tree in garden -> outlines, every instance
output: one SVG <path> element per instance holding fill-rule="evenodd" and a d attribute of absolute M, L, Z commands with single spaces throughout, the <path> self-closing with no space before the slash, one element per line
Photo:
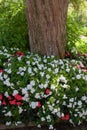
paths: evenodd
<path fill-rule="evenodd" d="M 32 52 L 39 53 L 43 55 L 53 55 L 57 56 L 61 58 L 64 58 L 65 53 L 66 39 L 66 22 L 67 16 L 68 2 L 70 1 L 66 0 L 27 0 L 26 5 L 27 16 L 29 29 L 30 48 L 31 53 Z"/>

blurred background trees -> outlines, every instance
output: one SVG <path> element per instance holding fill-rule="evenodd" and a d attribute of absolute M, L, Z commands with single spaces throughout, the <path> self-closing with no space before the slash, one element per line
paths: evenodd
<path fill-rule="evenodd" d="M 5 45 L 3 46 L 10 47 L 17 47 L 22 49 L 25 50 L 29 49 L 28 36 L 28 32 L 26 16 L 25 6 L 25 0 L 0 0 L 0 46 Z M 85 0 L 70 0 L 68 11 L 67 26 L 67 50 L 71 51 L 72 49 L 74 52 L 75 48 L 78 50 L 78 51 L 83 53 L 87 53 L 87 1 Z"/>

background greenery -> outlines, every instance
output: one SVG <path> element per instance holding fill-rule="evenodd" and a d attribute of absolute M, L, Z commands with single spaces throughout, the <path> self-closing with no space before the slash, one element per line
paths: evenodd
<path fill-rule="evenodd" d="M 26 16 L 25 4 L 25 0 L 0 0 L 0 46 L 4 46 L 3 45 L 10 48 L 11 47 L 15 47 L 20 48 L 23 50 L 27 50 L 29 49 L 28 36 L 28 32 Z M 67 25 L 67 36 L 66 41 L 67 39 L 67 44 L 66 49 L 69 51 L 73 50 L 72 49 L 72 48 L 76 48 L 78 52 L 83 53 L 87 53 L 87 1 L 85 0 L 70 0 L 69 9 L 68 8 Z"/>
<path fill-rule="evenodd" d="M 28 34 L 26 18 L 25 13 L 25 0 L 4 0 L 0 2 L 0 46 L 5 45 L 3 46 L 10 47 L 16 47 L 24 49 L 24 48 L 27 49 L 28 47 Z"/>

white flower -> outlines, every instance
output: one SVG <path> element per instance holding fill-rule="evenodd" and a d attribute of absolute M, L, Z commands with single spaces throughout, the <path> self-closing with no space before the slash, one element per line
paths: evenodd
<path fill-rule="evenodd" d="M 78 105 L 81 106 L 82 104 L 82 102 L 80 101 L 78 101 Z"/>
<path fill-rule="evenodd" d="M 18 60 L 21 61 L 21 57 L 22 59 L 21 55 L 19 58 L 18 56 Z"/>
<path fill-rule="evenodd" d="M 84 101 L 87 100 L 87 97 L 86 96 L 82 96 L 82 98 L 80 98 Z"/>
<path fill-rule="evenodd" d="M 6 123 L 7 126 L 11 125 L 11 121 L 7 122 Z"/>
<path fill-rule="evenodd" d="M 49 73 L 51 70 L 51 68 L 48 68 Z"/>
<path fill-rule="evenodd" d="M 20 106 L 19 108 L 19 113 L 20 115 L 23 111 L 23 110 Z"/>
<path fill-rule="evenodd" d="M 31 82 L 30 80 L 30 85 L 33 86 L 35 85 L 35 81 L 33 79 Z"/>
<path fill-rule="evenodd" d="M 32 87 L 29 83 L 27 86 L 27 90 L 31 90 L 32 88 Z"/>
<path fill-rule="evenodd" d="M 36 68 L 33 69 L 36 73 L 38 69 Z"/>
<path fill-rule="evenodd" d="M 56 87 L 56 86 L 52 84 L 51 87 L 51 89 L 55 89 Z"/>
<path fill-rule="evenodd" d="M 35 89 L 33 87 L 31 90 L 31 93 L 34 93 L 35 91 Z"/>
<path fill-rule="evenodd" d="M 37 107 L 38 103 L 36 102 L 31 102 L 30 105 L 31 108 L 34 109 Z"/>
<path fill-rule="evenodd" d="M 10 86 L 11 85 L 9 81 L 9 79 L 6 79 L 3 83 L 8 86 Z"/>
<path fill-rule="evenodd" d="M 47 73 L 46 78 L 49 79 L 50 77 L 49 73 L 48 75 Z"/>
<path fill-rule="evenodd" d="M 27 94 L 27 88 L 22 88 L 22 94 Z"/>
<path fill-rule="evenodd" d="M 72 103 L 69 103 L 70 104 L 66 106 L 69 108 L 72 108 Z"/>
<path fill-rule="evenodd" d="M 68 68 L 67 67 L 66 72 L 70 72 L 70 69 Z"/>
<path fill-rule="evenodd" d="M 40 72 L 41 77 L 45 76 L 44 75 L 44 72 Z"/>
<path fill-rule="evenodd" d="M 14 90 L 13 92 L 13 96 L 17 94 L 18 94 L 18 90 Z"/>
<path fill-rule="evenodd" d="M 58 111 L 59 110 L 55 109 L 51 112 L 54 114 L 58 112 Z"/>
<path fill-rule="evenodd" d="M 12 115 L 11 111 L 8 112 L 4 115 L 7 116 L 11 117 Z"/>
<path fill-rule="evenodd" d="M 0 102 L 0 106 L 2 104 L 1 100 Z"/>
<path fill-rule="evenodd" d="M 45 118 L 43 117 L 41 117 L 41 121 L 45 121 Z"/>
<path fill-rule="evenodd" d="M 30 65 L 30 61 L 26 61 L 27 64 Z"/>
<path fill-rule="evenodd" d="M 4 96 L 8 97 L 9 95 L 7 91 L 4 93 Z"/>
<path fill-rule="evenodd" d="M 70 87 L 69 86 L 65 84 L 61 86 L 66 89 L 66 88 Z"/>
<path fill-rule="evenodd" d="M 28 73 L 32 73 L 32 70 L 29 66 L 28 71 Z"/>
<path fill-rule="evenodd" d="M 76 78 L 79 79 L 81 78 L 81 75 L 76 75 Z"/>
<path fill-rule="evenodd" d="M 23 76 L 24 76 L 24 72 L 21 72 L 20 75 Z"/>
<path fill-rule="evenodd" d="M 5 80 L 8 76 L 6 74 L 3 75 L 3 76 Z"/>
<path fill-rule="evenodd" d="M 67 99 L 67 97 L 64 93 L 63 99 Z"/>
<path fill-rule="evenodd" d="M 40 98 L 40 94 L 38 93 L 36 93 L 35 96 L 36 99 L 39 99 Z"/>
<path fill-rule="evenodd" d="M 67 80 L 66 79 L 62 74 L 59 79 L 59 81 L 64 82 L 62 83 L 67 83 Z"/>
<path fill-rule="evenodd" d="M 57 74 L 59 70 L 57 67 L 55 70 L 55 74 Z"/>
<path fill-rule="evenodd" d="M 39 128 L 41 128 L 41 125 L 39 124 L 36 126 Z"/>
<path fill-rule="evenodd" d="M 50 124 L 49 129 L 53 129 L 53 125 L 51 125 Z"/>
<path fill-rule="evenodd" d="M 61 117 L 61 113 L 59 112 L 57 112 L 57 116 L 60 118 Z"/>
<path fill-rule="evenodd" d="M 74 102 L 74 98 L 70 98 L 69 102 L 70 100 L 70 102 Z"/>
<path fill-rule="evenodd" d="M 75 88 L 76 92 L 79 91 L 79 88 L 77 87 Z"/>
<path fill-rule="evenodd" d="M 46 118 L 48 120 L 52 119 L 51 118 L 49 114 Z"/>
<path fill-rule="evenodd" d="M 10 73 L 12 72 L 10 68 L 7 72 L 8 74 L 12 74 Z"/>
<path fill-rule="evenodd" d="M 39 84 L 39 88 L 43 89 L 44 87 L 44 85 L 43 84 Z"/>

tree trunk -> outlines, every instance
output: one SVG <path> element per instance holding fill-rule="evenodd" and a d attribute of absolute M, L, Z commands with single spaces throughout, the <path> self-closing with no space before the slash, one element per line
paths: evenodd
<path fill-rule="evenodd" d="M 64 58 L 65 53 L 66 35 L 66 22 L 67 14 L 68 4 L 68 0 L 27 0 L 26 5 L 27 17 L 29 29 L 30 48 L 30 51 L 33 52 L 38 53 L 44 55 L 53 55 L 57 56 L 61 58 Z"/>

